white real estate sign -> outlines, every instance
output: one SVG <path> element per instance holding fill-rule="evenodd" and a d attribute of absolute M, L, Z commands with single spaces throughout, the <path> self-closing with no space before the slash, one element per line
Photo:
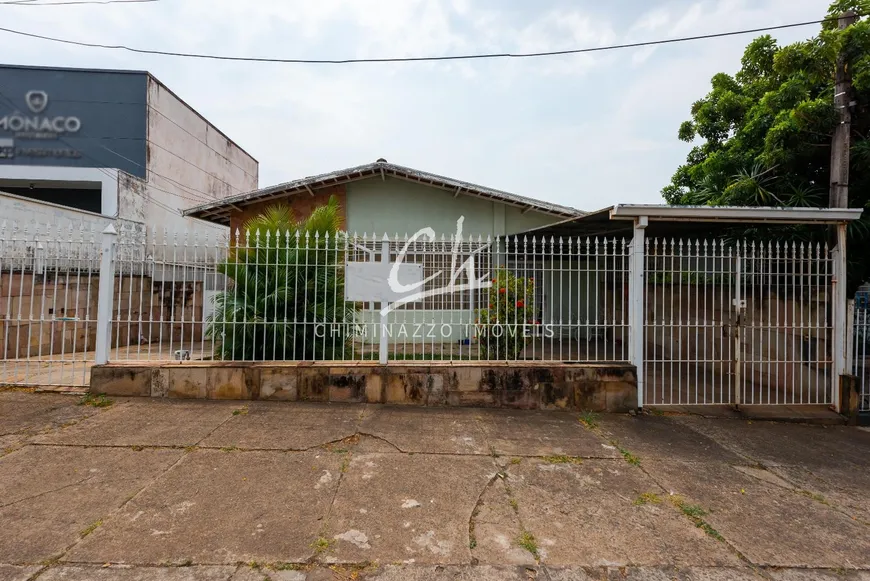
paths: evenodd
<path fill-rule="evenodd" d="M 419 291 L 419 287 L 423 281 L 423 266 L 419 264 L 380 262 L 348 262 L 346 266 L 345 300 L 352 302 L 379 302 L 388 303 L 397 301 L 411 293 Z M 394 267 L 398 268 L 398 281 L 405 287 L 414 287 L 414 291 L 397 292 L 392 289 L 389 283 L 390 272 Z"/>

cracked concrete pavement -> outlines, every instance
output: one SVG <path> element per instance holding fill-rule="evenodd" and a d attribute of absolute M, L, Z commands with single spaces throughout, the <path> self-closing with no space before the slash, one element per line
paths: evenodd
<path fill-rule="evenodd" d="M 744 580 L 870 580 L 870 431 L 855 428 L 677 416 L 582 416 L 576 413 L 361 405 L 116 399 L 105 409 L 81 405 L 75 396 L 0 391 L 0 581 L 109 580 L 309 581 L 342 579 L 401 580 Z"/>

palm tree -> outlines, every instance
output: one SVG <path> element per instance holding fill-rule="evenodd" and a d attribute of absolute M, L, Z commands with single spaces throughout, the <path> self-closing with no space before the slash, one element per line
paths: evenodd
<path fill-rule="evenodd" d="M 331 197 L 327 205 L 316 208 L 307 219 L 296 221 L 291 208 L 282 204 L 272 206 L 244 224 L 243 233 L 236 233 L 235 244 L 227 261 L 219 265 L 217 271 L 230 279 L 228 289 L 215 297 L 215 312 L 208 320 L 207 336 L 216 341 L 216 357 L 226 360 L 333 360 L 346 358 L 348 347 L 347 323 L 352 323 L 355 313 L 351 303 L 345 303 L 343 266 L 346 237 L 340 229 L 339 205 L 336 197 Z"/>

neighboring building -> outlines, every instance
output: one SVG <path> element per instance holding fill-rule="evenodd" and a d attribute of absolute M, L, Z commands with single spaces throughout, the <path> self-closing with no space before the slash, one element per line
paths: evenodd
<path fill-rule="evenodd" d="M 292 208 L 297 219 L 306 217 L 314 208 L 327 202 L 330 196 L 335 195 L 341 204 L 344 228 L 348 233 L 408 236 L 425 227 L 433 228 L 438 235 L 455 233 L 458 219 L 464 216 L 463 235 L 495 237 L 527 230 L 584 214 L 579 210 L 393 164 L 381 159 L 374 163 L 301 179 L 197 205 L 185 211 L 184 215 L 227 226 L 234 231 L 271 204 L 283 202 Z"/>
<path fill-rule="evenodd" d="M 84 222 L 102 222 L 101 216 L 173 231 L 191 230 L 197 223 L 181 216 L 181 208 L 228 198 L 255 189 L 258 184 L 258 162 L 148 72 L 35 67 L 0 65 L 0 190 L 13 196 L 0 194 L 0 212 L 5 220 L 53 225 L 70 220 L 82 220 L 81 211 L 92 216 Z M 62 208 L 71 208 L 68 217 Z"/>
<path fill-rule="evenodd" d="M 209 284 L 202 269 L 184 267 L 185 262 L 199 259 L 176 253 L 173 236 L 195 233 L 222 239 L 228 229 L 182 217 L 181 209 L 250 191 L 258 186 L 258 162 L 148 72 L 33 67 L 0 65 L 0 318 L 0 353 L 8 357 L 42 356 L 46 353 L 75 353 L 94 349 L 97 282 L 100 251 L 100 232 L 110 223 L 119 231 L 116 321 L 113 325 L 115 346 L 146 343 L 163 337 L 178 341 L 184 338 L 202 339 L 202 324 L 170 323 L 172 317 L 186 312 L 186 320 L 203 320 L 203 293 Z"/>

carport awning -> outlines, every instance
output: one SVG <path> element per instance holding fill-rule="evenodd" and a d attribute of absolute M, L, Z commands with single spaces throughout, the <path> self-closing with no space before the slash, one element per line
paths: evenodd
<path fill-rule="evenodd" d="M 556 237 L 631 237 L 635 221 L 644 217 L 648 220 L 647 235 L 653 237 L 681 237 L 692 236 L 715 237 L 725 235 L 736 226 L 750 226 L 765 228 L 786 225 L 827 225 L 854 221 L 861 217 L 863 210 L 859 208 L 796 208 L 681 206 L 620 204 L 546 226 L 520 233 L 519 236 Z"/>

